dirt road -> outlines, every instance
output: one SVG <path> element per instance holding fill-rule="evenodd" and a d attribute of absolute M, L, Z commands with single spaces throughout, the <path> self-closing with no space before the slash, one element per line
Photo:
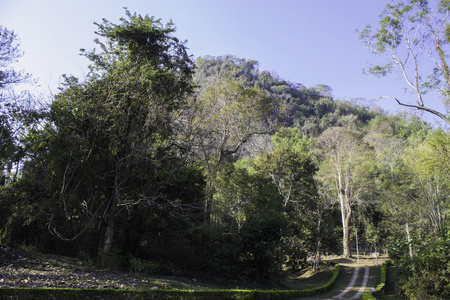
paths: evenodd
<path fill-rule="evenodd" d="M 341 268 L 339 277 L 332 290 L 323 295 L 319 295 L 313 298 L 307 298 L 316 300 L 321 299 L 361 299 L 362 293 L 370 291 L 379 283 L 381 264 L 386 259 L 378 259 L 376 260 L 368 257 L 359 260 L 353 259 L 344 259 L 344 258 L 329 260 L 340 264 Z"/>
<path fill-rule="evenodd" d="M 366 291 L 370 291 L 373 287 L 368 285 L 371 271 L 372 268 L 372 273 L 374 273 L 374 267 L 360 267 L 358 266 L 353 268 L 349 267 L 349 271 L 353 272 L 352 276 L 347 286 L 343 286 L 336 295 L 332 296 L 331 299 L 361 299 L 362 293 Z"/>

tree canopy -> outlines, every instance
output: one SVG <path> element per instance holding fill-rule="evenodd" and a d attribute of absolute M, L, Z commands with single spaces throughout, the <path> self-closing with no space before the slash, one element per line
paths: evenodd
<path fill-rule="evenodd" d="M 450 124 L 448 112 L 450 93 L 450 70 L 448 64 L 448 44 L 450 40 L 448 19 L 450 3 L 444 0 L 437 3 L 424 0 L 399 1 L 395 0 L 388 4 L 380 16 L 379 28 L 373 30 L 371 24 L 359 32 L 360 38 L 374 53 L 383 57 L 386 64 L 372 66 L 368 69 L 370 74 L 383 77 L 397 69 L 404 79 L 408 87 L 418 96 L 416 101 L 403 100 L 400 96 L 386 95 L 394 99 L 400 105 L 426 111 L 435 115 Z M 427 95 L 431 91 L 439 91 L 446 111 L 438 111 L 431 106 L 433 94 Z"/>

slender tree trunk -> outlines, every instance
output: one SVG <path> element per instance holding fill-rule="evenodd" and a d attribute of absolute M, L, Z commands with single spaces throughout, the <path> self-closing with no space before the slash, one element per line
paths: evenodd
<path fill-rule="evenodd" d="M 316 244 L 316 248 L 314 260 L 314 272 L 317 273 L 318 262 L 320 261 L 320 251 L 321 237 L 322 235 L 321 230 L 321 226 L 322 222 L 321 222 L 323 214 L 325 209 L 325 205 L 324 205 L 321 210 L 319 214 L 319 218 L 317 224 L 317 229 Z"/>
<path fill-rule="evenodd" d="M 317 237 L 316 248 L 314 260 L 314 273 L 317 273 L 318 269 L 318 263 L 319 263 L 321 258 L 320 257 L 320 245 L 321 239 Z"/>
<path fill-rule="evenodd" d="M 343 232 L 343 256 L 347 258 L 351 257 L 350 248 L 350 231 L 349 226 L 351 214 L 351 209 L 348 203 L 348 201 L 342 193 L 339 193 L 342 220 Z"/>
<path fill-rule="evenodd" d="M 411 258 L 413 258 L 413 253 L 412 248 L 410 235 L 408 223 L 406 223 L 405 227 L 406 229 L 407 237 L 409 248 L 409 253 Z"/>
<path fill-rule="evenodd" d="M 351 257 L 350 248 L 350 238 L 349 221 L 349 217 L 347 217 L 343 216 L 343 255 L 346 259 L 347 258 Z"/>
<path fill-rule="evenodd" d="M 104 210 L 102 218 L 104 226 L 102 230 L 98 249 L 97 260 L 97 265 L 100 267 L 107 267 L 108 263 L 107 259 L 110 254 L 116 229 L 116 221 L 114 215 L 114 207 L 117 203 L 117 196 L 116 189 L 113 189 L 110 193 L 109 200 Z"/>
<path fill-rule="evenodd" d="M 212 202 L 214 193 L 212 181 L 210 178 L 210 182 L 207 183 L 205 196 L 204 215 L 204 223 L 203 225 L 205 229 L 209 229 L 210 228 L 211 220 Z"/>
<path fill-rule="evenodd" d="M 359 264 L 359 248 L 358 233 L 358 229 L 356 229 L 356 244 L 357 260 L 357 264 Z"/>
<path fill-rule="evenodd" d="M 104 230 L 103 237 L 101 238 L 98 251 L 97 264 L 99 267 L 103 268 L 108 266 L 108 257 L 110 254 L 116 229 L 115 223 L 113 219 L 114 218 L 109 218 Z"/>

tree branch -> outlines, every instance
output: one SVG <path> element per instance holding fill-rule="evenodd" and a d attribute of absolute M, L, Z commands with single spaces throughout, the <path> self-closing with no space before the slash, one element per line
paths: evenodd
<path fill-rule="evenodd" d="M 449 125 L 450 125 L 450 120 L 444 115 L 438 111 L 422 105 L 416 105 L 404 103 L 399 100 L 395 97 L 391 96 L 383 96 L 378 99 L 387 98 L 391 98 L 393 99 L 401 106 L 418 109 L 418 110 L 422 110 L 433 114 L 437 116 L 443 120 Z"/>

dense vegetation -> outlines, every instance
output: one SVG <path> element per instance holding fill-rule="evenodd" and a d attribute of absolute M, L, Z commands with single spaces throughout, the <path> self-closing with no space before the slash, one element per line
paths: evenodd
<path fill-rule="evenodd" d="M 1 128 L 0 242 L 34 247 L 42 251 L 80 257 L 102 267 L 125 269 L 137 268 L 162 274 L 193 272 L 210 276 L 246 279 L 275 279 L 283 268 L 300 268 L 310 256 L 317 262 L 321 253 L 336 253 L 348 256 L 364 252 L 387 252 L 395 262 L 405 266 L 409 276 L 401 292 L 411 298 L 425 295 L 438 297 L 449 294 L 449 227 L 447 218 L 449 201 L 450 136 L 443 130 L 434 128 L 414 115 L 385 113 L 380 109 L 333 98 L 330 87 L 322 85 L 311 87 L 285 81 L 273 73 L 259 70 L 257 62 L 232 56 L 200 57 L 194 62 L 184 43 L 175 37 L 173 24 L 127 12 L 119 25 L 106 21 L 97 25 L 101 52 L 82 51 L 90 63 L 90 71 L 85 80 L 67 76 L 51 104 L 39 109 L 25 105 L 25 95 L 9 93 L 12 84 L 26 80 L 27 75 L 7 69 L 8 63 L 20 55 L 13 32 L 1 27 L 2 50 L 0 54 Z"/>

